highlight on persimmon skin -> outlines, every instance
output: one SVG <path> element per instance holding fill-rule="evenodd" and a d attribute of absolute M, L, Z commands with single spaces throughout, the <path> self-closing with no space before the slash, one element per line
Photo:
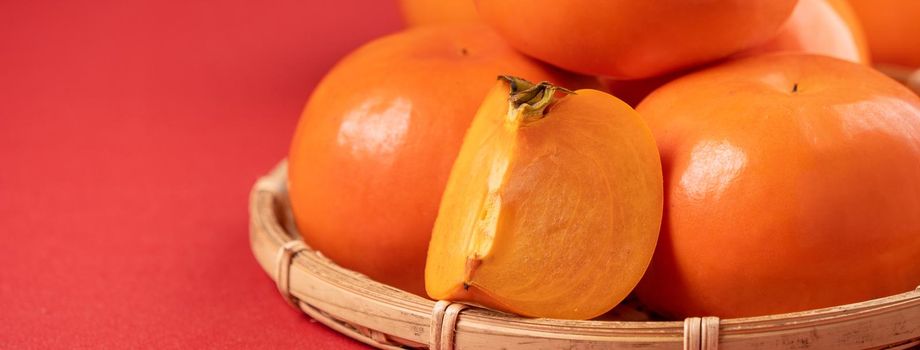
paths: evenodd
<path fill-rule="evenodd" d="M 854 62 L 868 64 L 870 60 L 869 48 L 861 25 L 849 3 L 845 0 L 799 0 L 792 14 L 783 25 L 775 36 L 767 42 L 754 47 L 736 55 L 736 58 L 780 52 L 789 52 L 824 55 Z"/>
<path fill-rule="evenodd" d="M 817 55 L 784 54 L 759 56 L 732 62 L 682 77 L 656 90 L 637 107 L 655 134 L 663 162 L 666 202 L 660 240 L 653 261 L 635 293 L 650 309 L 674 317 L 702 316 L 741 317 L 785 313 L 859 302 L 910 291 L 920 282 L 920 98 L 904 86 L 865 65 Z"/>
<path fill-rule="evenodd" d="M 555 69 L 516 52 L 484 24 L 452 24 L 448 25 L 415 28 L 378 39 L 363 46 L 340 61 L 316 87 L 303 112 L 292 141 L 289 156 L 289 195 L 296 224 L 305 242 L 341 266 L 364 274 L 373 279 L 419 295 L 424 295 L 424 269 L 428 244 L 442 193 L 465 132 L 496 75 L 508 73 L 575 86 L 597 86 L 596 79 L 577 76 Z"/>
<path fill-rule="evenodd" d="M 620 79 L 638 79 L 661 75 L 721 59 L 761 43 L 772 37 L 789 16 L 798 0 L 711 0 L 705 1 L 663 0 L 475 0 L 480 17 L 498 31 L 512 46 L 531 56 L 571 71 Z"/>
<path fill-rule="evenodd" d="M 660 161 L 652 135 L 638 114 L 623 102 L 603 92 L 586 89 L 560 94 L 561 89 L 548 83 L 534 84 L 518 78 L 504 77 L 488 94 L 465 137 L 442 198 L 429 249 L 426 270 L 426 290 L 433 299 L 474 302 L 493 308 L 526 316 L 571 319 L 593 318 L 613 308 L 630 293 L 645 271 L 655 247 L 662 213 L 662 183 Z"/>

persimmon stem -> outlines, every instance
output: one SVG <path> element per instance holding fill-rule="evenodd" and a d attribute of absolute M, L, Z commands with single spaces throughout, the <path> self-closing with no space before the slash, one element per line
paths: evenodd
<path fill-rule="evenodd" d="M 567 94 L 575 94 L 570 90 L 556 86 L 546 81 L 535 84 L 522 78 L 507 75 L 503 75 L 498 77 L 509 83 L 510 87 L 509 102 L 512 108 L 521 111 L 525 121 L 531 121 L 544 117 L 546 108 L 554 102 L 556 93 L 561 92 Z"/>

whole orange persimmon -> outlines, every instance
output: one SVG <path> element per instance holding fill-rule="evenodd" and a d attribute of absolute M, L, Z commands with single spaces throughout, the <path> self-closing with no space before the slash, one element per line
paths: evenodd
<path fill-rule="evenodd" d="M 409 26 L 416 26 L 448 23 L 480 21 L 472 0 L 400 0 L 400 5 L 404 19 Z"/>
<path fill-rule="evenodd" d="M 920 24 L 920 1 L 912 0 L 849 0 L 864 29 L 873 61 L 879 63 L 899 65 L 912 68 L 920 68 Z"/>
<path fill-rule="evenodd" d="M 652 309 L 671 316 L 703 316 L 738 317 L 781 313 L 856 302 L 908 291 L 920 284 L 920 125 L 920 99 L 910 90 L 867 66 L 823 56 L 786 54 L 759 56 L 735 61 L 679 78 L 654 91 L 637 109 L 649 123 L 661 152 L 665 189 L 665 210 L 659 243 L 652 263 L 637 290 L 638 296 Z"/>
<path fill-rule="evenodd" d="M 660 75 L 725 57 L 768 40 L 791 14 L 797 0 L 718 0 L 696 1 L 674 0 L 476 0 L 480 16 L 506 38 L 512 46 L 534 57 L 572 71 L 621 79 L 637 79 Z"/>
<path fill-rule="evenodd" d="M 767 42 L 740 53 L 738 57 L 750 56 L 776 52 L 792 52 L 818 54 L 834 57 L 859 63 L 869 63 L 869 52 L 862 28 L 847 0 L 799 0 L 791 16 L 780 29 L 777 35 Z"/>
<path fill-rule="evenodd" d="M 289 195 L 297 225 L 305 241 L 340 265 L 365 274 L 374 279 L 424 296 L 424 269 L 427 249 L 441 194 L 465 133 L 478 107 L 498 75 L 505 73 L 577 86 L 593 86 L 597 83 L 556 70 L 523 56 L 506 45 L 500 37 L 482 24 L 458 24 L 413 29 L 376 40 L 356 50 L 336 65 L 315 89 L 306 106 L 291 144 L 289 160 Z"/>

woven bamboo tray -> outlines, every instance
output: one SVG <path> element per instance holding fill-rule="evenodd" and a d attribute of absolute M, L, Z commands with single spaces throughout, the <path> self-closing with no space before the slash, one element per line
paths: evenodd
<path fill-rule="evenodd" d="M 276 283 L 281 293 L 292 305 L 318 321 L 361 342 L 382 349 L 428 348 L 433 349 L 710 349 L 907 349 L 920 344 L 920 287 L 914 291 L 865 302 L 809 311 L 751 318 L 723 319 L 712 317 L 688 318 L 683 321 L 659 322 L 583 321 L 525 318 L 457 303 L 431 301 L 371 280 L 363 275 L 338 266 L 300 241 L 289 211 L 286 189 L 286 163 L 282 162 L 269 174 L 257 181 L 250 195 L 251 247 L 258 262 Z"/>

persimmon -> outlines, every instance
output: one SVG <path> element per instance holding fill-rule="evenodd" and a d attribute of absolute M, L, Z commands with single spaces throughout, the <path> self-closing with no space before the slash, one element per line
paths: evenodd
<path fill-rule="evenodd" d="M 637 79 L 660 75 L 725 57 L 768 40 L 791 14 L 797 0 L 719 0 L 697 1 L 673 0 L 564 0 L 476 0 L 481 19 L 490 24 L 516 48 L 527 54 L 555 65 L 575 72 L 613 77 L 619 79 Z"/>
<path fill-rule="evenodd" d="M 742 59 L 679 78 L 654 91 L 637 109 L 649 123 L 661 152 L 665 189 L 665 210 L 660 239 L 653 260 L 636 293 L 650 308 L 667 315 L 738 317 L 782 313 L 851 303 L 908 291 L 920 284 L 920 123 L 920 99 L 908 89 L 867 66 L 819 55 L 779 54 Z"/>
<path fill-rule="evenodd" d="M 920 45 L 917 38 L 920 37 L 920 1 L 912 0 L 849 0 L 865 32 L 873 62 L 904 66 L 911 68 L 920 68 Z"/>
<path fill-rule="evenodd" d="M 737 56 L 742 57 L 777 52 L 791 52 L 820 54 L 860 63 L 870 63 L 869 52 L 864 33 L 860 24 L 847 0 L 799 0 L 792 14 L 783 25 L 775 36 L 767 42 L 745 51 Z"/>
<path fill-rule="evenodd" d="M 403 16 L 406 22 L 409 26 L 434 25 L 447 23 L 468 22 L 474 22 L 479 20 L 473 0 L 400 0 L 400 5 Z"/>
<path fill-rule="evenodd" d="M 443 189 L 466 130 L 495 76 L 506 73 L 579 86 L 596 86 L 596 81 L 561 72 L 523 56 L 509 47 L 494 33 L 482 24 L 457 24 L 444 26 L 412 29 L 376 40 L 361 47 L 338 63 L 316 87 L 304 110 L 291 144 L 289 160 L 289 194 L 297 226 L 305 241 L 340 265 L 363 273 L 376 280 L 422 295 L 424 291 L 424 268 L 427 246 Z"/>
<path fill-rule="evenodd" d="M 532 84 L 519 78 L 505 77 L 488 94 L 466 135 L 443 196 L 431 239 L 426 269 L 426 290 L 435 299 L 469 301 L 526 316 L 583 319 L 595 317 L 611 309 L 633 289 L 648 265 L 656 243 L 662 209 L 662 185 L 660 161 L 653 137 L 639 115 L 622 101 L 598 90 L 583 89 L 566 96 L 557 96 L 558 87 L 548 83 Z"/>

